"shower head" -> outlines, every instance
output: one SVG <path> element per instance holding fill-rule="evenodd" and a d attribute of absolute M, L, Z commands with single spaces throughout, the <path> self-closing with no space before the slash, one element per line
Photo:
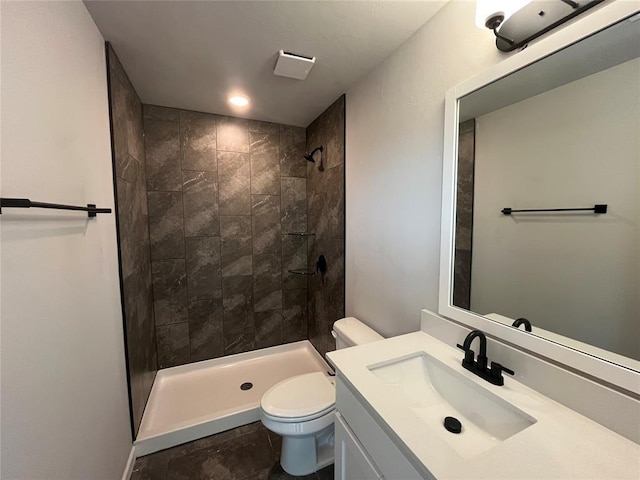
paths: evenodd
<path fill-rule="evenodd" d="M 315 159 L 313 158 L 314 154 L 318 151 L 323 152 L 323 147 L 322 145 L 318 147 L 317 147 L 309 153 L 304 155 L 304 158 L 308 161 L 314 163 L 315 163 Z"/>

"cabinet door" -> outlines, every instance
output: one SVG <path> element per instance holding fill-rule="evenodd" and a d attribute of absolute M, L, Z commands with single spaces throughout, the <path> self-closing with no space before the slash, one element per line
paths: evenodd
<path fill-rule="evenodd" d="M 335 480 L 382 480 L 383 477 L 363 447 L 345 422 L 342 416 L 336 412 L 335 427 Z"/>

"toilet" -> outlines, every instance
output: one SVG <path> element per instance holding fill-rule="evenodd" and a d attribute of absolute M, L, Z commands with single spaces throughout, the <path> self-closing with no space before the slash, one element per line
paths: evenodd
<path fill-rule="evenodd" d="M 285 472 L 291 475 L 298 476 L 310 474 L 334 462 L 334 420 L 335 398 L 335 379 L 327 372 L 315 372 L 291 377 L 275 385 L 264 394 L 261 400 L 260 418 L 265 427 L 273 432 L 282 436 L 281 465 Z M 336 340 L 336 349 L 344 348 L 380 340 L 384 338 L 355 318 L 349 317 L 336 321 L 333 326 L 332 334 Z"/>

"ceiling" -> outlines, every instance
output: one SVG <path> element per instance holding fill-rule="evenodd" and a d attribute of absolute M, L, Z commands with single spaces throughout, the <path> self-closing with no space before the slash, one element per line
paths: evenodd
<path fill-rule="evenodd" d="M 144 103 L 236 116 L 305 127 L 351 86 L 380 63 L 432 17 L 447 0 L 407 1 L 182 1 L 108 1 L 85 0 L 85 4 L 105 39 L 111 43 Z M 279 49 L 318 58 L 306 81 L 274 76 L 273 70 Z M 252 103 L 243 109 L 229 106 L 227 100 L 230 95 L 239 93 L 249 97 Z"/>

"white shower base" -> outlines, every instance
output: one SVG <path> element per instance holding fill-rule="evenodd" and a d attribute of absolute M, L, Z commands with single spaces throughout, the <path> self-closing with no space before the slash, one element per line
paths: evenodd
<path fill-rule="evenodd" d="M 148 400 L 135 444 L 138 457 L 259 420 L 259 406 L 262 395 L 275 384 L 291 376 L 318 371 L 326 371 L 330 368 L 321 356 L 307 340 L 298 342 L 160 370 L 157 374 Z M 248 390 L 241 390 L 239 385 L 250 381 L 254 386 Z"/>

